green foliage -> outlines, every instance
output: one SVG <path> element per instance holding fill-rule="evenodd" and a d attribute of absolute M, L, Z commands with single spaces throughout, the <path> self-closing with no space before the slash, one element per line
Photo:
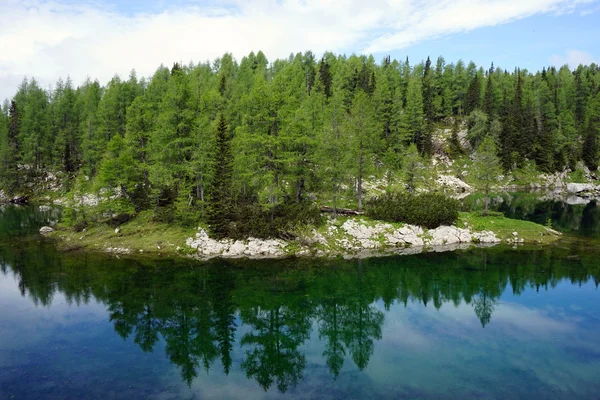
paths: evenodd
<path fill-rule="evenodd" d="M 370 199 L 367 203 L 367 215 L 372 218 L 392 222 L 400 222 L 424 226 L 428 228 L 435 228 L 442 225 L 451 225 L 455 223 L 458 218 L 458 213 L 460 206 L 459 201 L 437 193 L 428 193 L 416 195 L 408 194 L 391 193 Z"/>
<path fill-rule="evenodd" d="M 318 208 L 313 204 L 303 202 L 299 203 L 292 201 L 283 202 L 269 209 L 264 209 L 258 202 L 248 199 L 247 200 L 237 204 L 234 210 L 233 216 L 226 226 L 220 229 L 226 230 L 226 236 L 235 239 L 245 239 L 249 237 L 292 239 L 296 237 L 295 232 L 304 226 L 319 227 L 323 222 L 323 218 Z"/>
<path fill-rule="evenodd" d="M 476 150 L 488 136 L 496 140 L 496 151 L 504 168 L 525 185 L 541 171 L 550 173 L 574 167 L 582 161 L 591 169 L 597 168 L 600 107 L 598 97 L 598 68 L 583 65 L 573 72 L 566 67 L 535 73 L 517 69 L 512 73 L 492 66 L 487 72 L 470 62 L 448 62 L 440 57 L 433 66 L 431 59 L 413 65 L 386 57 L 379 65 L 372 56 L 324 54 L 320 61 L 309 51 L 269 62 L 262 52 L 252 53 L 238 62 L 229 54 L 211 62 L 158 68 L 150 78 L 138 80 L 134 71 L 125 79 L 115 76 L 104 86 L 89 79 L 76 88 L 70 80 L 58 80 L 52 91 L 40 87 L 34 79 L 24 80 L 11 102 L 4 105 L 0 122 L 0 188 L 10 195 L 30 191 L 31 178 L 52 170 L 69 191 L 80 177 L 87 176 L 90 188 L 118 189 L 136 212 L 152 209 L 156 219 L 188 225 L 207 222 L 221 206 L 214 187 L 225 185 L 217 165 L 224 161 L 217 133 L 219 115 L 227 121 L 230 144 L 230 174 L 225 175 L 228 203 L 246 207 L 248 199 L 273 220 L 284 203 L 334 200 L 332 204 L 362 208 L 365 180 L 385 178 L 387 191 L 403 180 L 409 192 L 430 184 L 427 178 L 434 134 L 453 123 L 449 152 L 455 159 L 464 153 L 458 138 L 462 122 L 467 122 L 470 146 Z M 215 234 L 222 224 L 214 222 Z"/>
<path fill-rule="evenodd" d="M 495 140 L 492 136 L 486 136 L 477 149 L 472 166 L 471 176 L 474 180 L 476 186 L 485 192 L 486 197 L 485 202 L 485 212 L 488 212 L 489 197 L 489 193 L 492 186 L 498 182 L 501 172 L 500 161 L 497 155 L 497 150 Z"/>
<path fill-rule="evenodd" d="M 407 191 L 410 193 L 414 192 L 421 182 L 426 179 L 426 168 L 424 160 L 420 155 L 415 144 L 411 144 L 408 148 L 403 159 L 403 167 L 404 181 Z"/>
<path fill-rule="evenodd" d="M 215 160 L 215 170 L 214 174 L 215 178 L 211 190 L 211 204 L 208 216 L 208 221 L 212 234 L 219 238 L 223 238 L 229 235 L 229 223 L 232 218 L 233 208 L 232 199 L 232 167 L 231 140 L 228 133 L 228 128 L 223 114 L 220 114 L 217 125 L 217 148 Z"/>
<path fill-rule="evenodd" d="M 489 127 L 488 116 L 480 110 L 476 109 L 470 113 L 467 119 L 467 125 L 468 129 L 467 138 L 469 142 L 473 148 L 477 148 L 479 145 L 488 134 L 489 132 Z"/>

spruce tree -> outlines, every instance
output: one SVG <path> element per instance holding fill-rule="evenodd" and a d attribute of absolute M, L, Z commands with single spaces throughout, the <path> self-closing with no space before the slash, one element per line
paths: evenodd
<path fill-rule="evenodd" d="M 223 113 L 219 113 L 216 136 L 216 148 L 214 166 L 214 177 L 210 194 L 211 196 L 211 203 L 208 215 L 208 221 L 212 234 L 218 238 L 223 238 L 228 236 L 229 230 L 229 224 L 231 223 L 233 211 L 232 190 L 232 170 L 233 160 L 231 150 L 231 139 L 228 133 L 228 127 Z"/>
<path fill-rule="evenodd" d="M 326 60 L 324 56 L 320 61 L 319 68 L 318 77 L 321 82 L 324 92 L 325 96 L 329 99 L 332 95 L 332 76 L 330 70 L 330 65 Z"/>
<path fill-rule="evenodd" d="M 465 114 L 468 115 L 476 109 L 479 108 L 480 96 L 480 79 L 479 74 L 476 74 L 472 80 L 470 84 L 467 92 L 467 96 L 465 102 Z"/>
<path fill-rule="evenodd" d="M 433 123 L 435 117 L 434 100 L 434 82 L 433 73 L 431 69 L 431 62 L 429 56 L 425 64 L 422 81 L 423 103 L 423 108 L 427 126 L 430 127 Z"/>
<path fill-rule="evenodd" d="M 493 120 L 495 116 L 494 97 L 494 93 L 493 74 L 489 73 L 486 79 L 486 87 L 484 96 L 483 111 L 487 114 L 489 122 Z"/>

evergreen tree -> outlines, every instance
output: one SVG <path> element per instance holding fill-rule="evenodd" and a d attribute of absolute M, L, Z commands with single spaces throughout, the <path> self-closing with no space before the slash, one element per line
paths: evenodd
<path fill-rule="evenodd" d="M 494 138 L 491 136 L 486 136 L 477 149 L 474 159 L 472 176 L 475 180 L 476 185 L 485 193 L 485 213 L 487 214 L 489 206 L 489 193 L 491 188 L 498 180 L 501 173 L 500 166 L 500 162 L 497 156 L 497 150 Z"/>
<path fill-rule="evenodd" d="M 377 130 L 378 132 L 378 123 L 375 119 L 374 110 L 367 94 L 360 89 L 354 100 L 350 114 L 347 120 L 346 129 L 349 135 L 350 145 L 350 153 L 349 164 L 356 182 L 356 192 L 358 207 L 358 211 L 362 210 L 364 194 L 363 184 L 365 178 L 373 168 L 373 159 L 374 151 L 378 145 Z"/>
<path fill-rule="evenodd" d="M 22 162 L 33 168 L 39 169 L 45 164 L 49 164 L 52 160 L 52 139 L 50 134 L 48 100 L 47 94 L 43 89 L 39 87 L 34 78 L 26 86 L 21 109 L 22 112 L 19 118 L 19 137 L 21 157 Z"/>
<path fill-rule="evenodd" d="M 16 193 L 20 188 L 19 171 L 18 164 L 20 161 L 20 156 L 18 139 L 19 135 L 19 114 L 16 101 L 11 101 L 7 116 L 3 118 L 4 122 L 0 128 L 0 190 L 3 189 L 7 194 L 12 195 Z"/>
<path fill-rule="evenodd" d="M 495 115 L 494 93 L 493 74 L 489 73 L 486 79 L 486 86 L 485 90 L 483 106 L 483 110 L 487 115 L 490 121 L 494 119 Z"/>
<path fill-rule="evenodd" d="M 232 193 L 232 164 L 233 160 L 231 152 L 231 139 L 228 133 L 228 127 L 222 112 L 218 116 L 216 139 L 216 149 L 214 165 L 215 167 L 214 178 L 210 193 L 211 195 L 211 204 L 208 216 L 208 221 L 212 232 L 215 237 L 220 238 L 228 237 L 229 229 L 229 225 L 232 219 L 233 208 Z"/>
<path fill-rule="evenodd" d="M 421 80 L 415 77 L 411 77 L 409 83 L 405 110 L 403 116 L 403 123 L 402 121 L 405 141 L 409 143 L 415 143 L 422 154 L 428 151 L 430 147 L 430 138 L 426 135 L 423 108 L 423 103 L 421 85 Z"/>
<path fill-rule="evenodd" d="M 325 57 L 323 57 L 320 62 L 319 66 L 319 70 L 318 77 L 321 82 L 325 96 L 329 99 L 332 95 L 332 78 L 330 70 L 330 66 Z"/>
<path fill-rule="evenodd" d="M 468 115 L 480 106 L 480 95 L 481 91 L 480 78 L 479 74 L 475 74 L 474 78 L 472 79 L 467 92 L 467 97 L 466 95 L 464 110 L 466 115 Z"/>
<path fill-rule="evenodd" d="M 590 103 L 587 109 L 587 115 L 586 132 L 583 145 L 582 158 L 585 164 L 590 170 L 595 171 L 598 167 L 598 136 L 600 133 L 600 93 L 598 93 Z"/>
<path fill-rule="evenodd" d="M 433 72 L 431 69 L 431 62 L 429 57 L 428 57 L 425 64 L 422 81 L 422 89 L 423 107 L 424 115 L 426 123 L 429 131 L 432 125 L 435 118 L 434 97 L 434 79 Z"/>
<path fill-rule="evenodd" d="M 557 123 L 555 109 L 551 93 L 545 80 L 540 83 L 538 98 L 539 102 L 537 133 L 534 148 L 534 158 L 538 167 L 543 171 L 548 172 L 552 172 L 553 168 L 554 148 L 553 140 L 555 133 Z"/>

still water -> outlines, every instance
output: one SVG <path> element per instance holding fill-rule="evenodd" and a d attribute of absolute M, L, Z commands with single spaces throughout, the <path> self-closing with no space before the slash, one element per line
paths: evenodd
<path fill-rule="evenodd" d="M 46 399 L 115 398 L 124 399 L 277 398 L 538 399 L 596 399 L 600 397 L 600 245 L 595 238 L 570 235 L 554 247 L 512 249 L 507 247 L 351 261 L 262 261 L 198 263 L 184 260 L 146 259 L 127 260 L 95 255 L 58 253 L 51 244 L 35 235 L 40 225 L 57 216 L 30 208 L 7 208 L 0 212 L 0 399 Z"/>

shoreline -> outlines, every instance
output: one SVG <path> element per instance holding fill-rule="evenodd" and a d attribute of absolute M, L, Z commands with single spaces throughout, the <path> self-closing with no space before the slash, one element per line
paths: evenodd
<path fill-rule="evenodd" d="M 42 235 L 54 240 L 59 250 L 104 253 L 127 256 L 140 255 L 164 258 L 174 256 L 196 259 L 202 261 L 213 259 L 267 259 L 304 258 L 327 259 L 339 258 L 352 259 L 462 250 L 474 247 L 488 247 L 498 245 L 543 245 L 555 242 L 562 234 L 554 230 L 532 222 L 511 219 L 498 215 L 481 216 L 475 213 L 461 213 L 456 225 L 427 230 L 417 226 L 405 224 L 393 224 L 370 219 L 362 216 L 329 218 L 323 226 L 302 230 L 294 240 L 247 238 L 243 240 L 224 239 L 220 240 L 211 239 L 202 227 L 191 229 L 166 224 L 154 223 L 136 218 L 116 228 L 103 224 L 96 224 L 79 232 L 64 226 L 41 230 Z"/>

